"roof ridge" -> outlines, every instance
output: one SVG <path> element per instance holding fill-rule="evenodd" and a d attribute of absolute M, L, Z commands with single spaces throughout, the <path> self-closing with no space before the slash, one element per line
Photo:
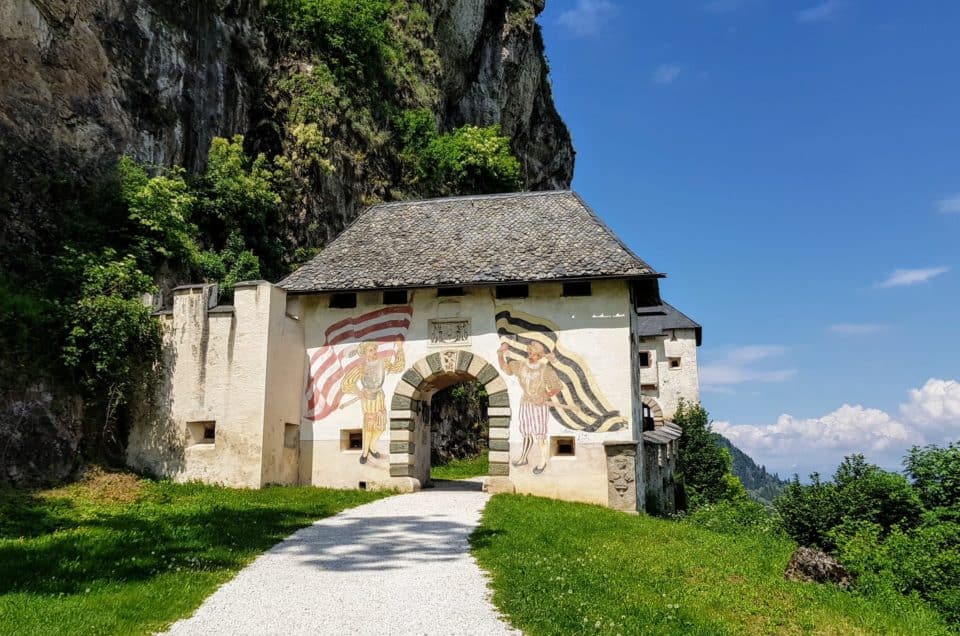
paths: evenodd
<path fill-rule="evenodd" d="M 442 201 L 487 200 L 501 199 L 506 198 L 522 198 L 538 196 L 553 196 L 563 194 L 572 194 L 578 196 L 571 189 L 564 190 L 551 190 L 499 193 L 480 195 L 464 195 L 448 197 L 436 197 L 425 199 L 418 199 L 398 201 L 381 202 L 369 206 L 364 210 L 372 210 L 378 208 L 393 207 Z"/>

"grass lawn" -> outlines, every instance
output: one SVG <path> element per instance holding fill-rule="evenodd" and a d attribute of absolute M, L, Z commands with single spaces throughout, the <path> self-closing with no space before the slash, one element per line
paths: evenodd
<path fill-rule="evenodd" d="M 138 634 L 159 630 L 194 611 L 201 601 L 257 555 L 297 529 L 341 510 L 380 498 L 390 493 L 330 490 L 305 487 L 279 487 L 260 490 L 241 490 L 195 484 L 180 485 L 137 479 L 129 474 L 99 474 L 79 484 L 35 493 L 0 488 L 0 634 Z"/>
<path fill-rule="evenodd" d="M 937 615 L 921 603 L 896 594 L 888 598 L 869 598 L 826 585 L 784 582 L 783 571 L 794 545 L 788 541 L 764 535 L 723 535 L 684 522 L 630 516 L 600 507 L 517 495 L 497 495 L 491 499 L 471 540 L 478 562 L 491 573 L 495 604 L 513 624 L 529 634 L 597 633 L 630 635 L 639 634 L 918 634 L 929 635 L 950 633 Z"/>
<path fill-rule="evenodd" d="M 452 461 L 444 465 L 438 466 L 432 466 L 430 475 L 432 479 L 441 480 L 453 480 L 486 475 L 489 473 L 488 452 L 485 451 L 475 457 L 457 460 Z"/>

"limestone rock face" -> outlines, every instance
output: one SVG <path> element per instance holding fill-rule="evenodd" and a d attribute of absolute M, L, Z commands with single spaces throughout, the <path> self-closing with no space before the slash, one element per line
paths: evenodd
<path fill-rule="evenodd" d="M 817 549 L 805 547 L 799 547 L 791 556 L 785 572 L 785 580 L 803 582 L 834 583 L 845 589 L 849 588 L 855 579 L 838 561 L 829 555 Z"/>
<path fill-rule="evenodd" d="M 281 128 L 285 113 L 276 111 L 269 95 L 270 77 L 309 60 L 280 59 L 267 43 L 260 0 L 6 0 L 0 4 L 0 169 L 0 188 L 10 190 L 11 218 L 0 218 L 0 245 L 32 241 L 44 222 L 44 203 L 38 195 L 17 187 L 44 173 L 80 182 L 95 181 L 122 153 L 159 166 L 180 164 L 194 171 L 203 166 L 212 137 L 245 133 L 257 149 L 281 150 L 261 139 L 264 130 Z M 543 9 L 543 0 L 426 0 L 423 5 L 433 20 L 433 48 L 439 57 L 440 75 L 422 78 L 441 102 L 432 105 L 445 129 L 468 123 L 479 125 L 500 123 L 522 165 L 525 185 L 532 190 L 566 188 L 572 179 L 574 154 L 568 132 L 553 105 L 540 31 L 533 18 Z M 285 219 L 292 248 L 322 246 L 371 201 L 395 198 L 389 185 L 375 184 L 389 179 L 389 171 L 369 167 L 384 163 L 378 149 L 365 147 L 355 139 L 332 139 L 346 148 L 333 158 L 334 172 L 314 176 L 312 189 Z"/>
<path fill-rule="evenodd" d="M 76 467 L 77 456 L 81 435 L 80 419 L 82 412 L 79 400 L 69 399 L 67 404 L 56 404 L 52 393 L 43 386 L 33 386 L 15 397 L 6 395 L 0 400 L 0 482 L 23 484 L 54 482 L 67 478 Z"/>

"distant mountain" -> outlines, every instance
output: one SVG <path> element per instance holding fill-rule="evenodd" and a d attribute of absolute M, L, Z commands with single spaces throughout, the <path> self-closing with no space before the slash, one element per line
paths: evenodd
<path fill-rule="evenodd" d="M 732 473 L 739 478 L 752 498 L 764 504 L 769 504 L 781 493 L 788 483 L 788 481 L 781 479 L 776 473 L 772 474 L 768 473 L 764 466 L 758 465 L 755 461 L 726 438 L 719 434 L 714 434 L 716 443 L 730 452 L 732 457 Z"/>

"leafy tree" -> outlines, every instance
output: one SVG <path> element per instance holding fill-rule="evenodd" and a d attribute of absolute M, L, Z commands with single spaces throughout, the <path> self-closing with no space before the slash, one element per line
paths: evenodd
<path fill-rule="evenodd" d="M 747 495 L 742 483 L 731 473 L 732 460 L 728 451 L 718 446 L 710 429 L 708 412 L 698 403 L 692 404 L 681 401 L 674 415 L 674 422 L 684 430 L 679 442 L 679 449 L 677 473 L 689 503 L 689 509 L 695 509 L 702 505 L 724 501 L 745 499 Z"/>
<path fill-rule="evenodd" d="M 130 219 L 136 223 L 136 229 L 132 240 L 141 263 L 157 265 L 165 261 L 192 262 L 197 250 L 196 236 L 198 232 L 197 228 L 190 220 L 197 198 L 188 185 L 182 168 L 174 167 L 163 174 L 151 178 L 147 175 L 146 170 L 127 157 L 123 157 L 119 160 L 117 169 L 122 199 L 128 205 Z"/>
<path fill-rule="evenodd" d="M 867 463 L 861 453 L 844 458 L 836 472 L 834 478 L 844 519 L 877 523 L 885 534 L 895 526 L 903 528 L 912 527 L 919 522 L 922 512 L 922 505 L 919 498 L 906 479 L 901 475 L 885 471 L 875 465 Z"/>
<path fill-rule="evenodd" d="M 906 471 L 925 506 L 929 509 L 940 509 L 944 513 L 952 513 L 956 521 L 960 521 L 960 442 L 953 442 L 944 447 L 929 445 L 923 448 L 915 446 L 910 450 L 904 460 Z"/>
<path fill-rule="evenodd" d="M 102 411 L 102 424 L 96 431 L 96 448 L 103 449 L 106 442 L 115 442 L 117 410 L 127 402 L 131 390 L 144 375 L 158 361 L 161 341 L 160 327 L 140 298 L 142 294 L 156 290 L 151 278 L 139 269 L 133 256 L 118 257 L 114 251 L 108 249 L 98 258 L 84 255 L 82 294 L 68 310 L 68 334 L 63 353 L 64 364 L 76 372 L 91 404 L 99 406 Z"/>
<path fill-rule="evenodd" d="M 829 531 L 841 523 L 842 519 L 840 497 L 835 484 L 828 482 L 822 482 L 818 473 L 810 474 L 811 483 L 807 485 L 800 484 L 799 477 L 795 475 L 783 494 L 772 502 L 780 517 L 784 530 L 789 536 L 802 545 L 819 547 L 823 549 L 830 549 L 834 547 L 834 541 L 829 536 Z"/>

